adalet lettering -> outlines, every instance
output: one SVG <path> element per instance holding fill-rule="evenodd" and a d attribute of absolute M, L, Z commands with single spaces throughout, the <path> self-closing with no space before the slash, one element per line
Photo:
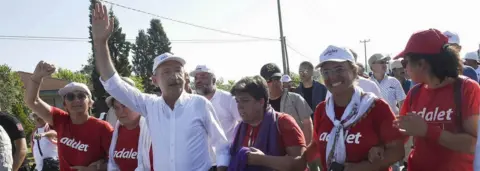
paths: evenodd
<path fill-rule="evenodd" d="M 359 138 L 363 136 L 360 134 L 362 133 L 358 132 L 355 134 L 347 134 L 349 133 L 348 130 L 345 133 L 345 142 L 348 144 L 359 144 Z M 330 134 L 326 132 L 325 132 L 321 134 L 320 133 L 319 139 L 320 141 L 324 141 L 327 142 L 329 138 Z"/>
<path fill-rule="evenodd" d="M 451 108 L 445 111 L 439 110 L 439 107 L 437 107 L 436 106 L 435 111 L 426 111 L 426 108 L 424 108 L 420 111 L 416 112 L 417 111 L 412 111 L 412 113 L 419 115 L 427 121 L 450 121 L 452 120 L 451 115 L 453 114 L 453 110 Z"/>
<path fill-rule="evenodd" d="M 88 150 L 88 146 L 90 145 L 86 144 L 82 144 L 81 141 L 75 141 L 75 139 L 70 139 L 66 137 L 62 137 L 64 138 L 61 138 L 60 143 L 61 143 L 67 146 L 80 151 L 87 152 Z"/>
<path fill-rule="evenodd" d="M 128 159 L 137 159 L 138 152 L 134 151 L 132 150 L 134 149 L 130 149 L 130 151 L 125 151 L 125 148 L 124 148 L 120 151 L 114 151 L 114 156 L 115 158 Z"/>

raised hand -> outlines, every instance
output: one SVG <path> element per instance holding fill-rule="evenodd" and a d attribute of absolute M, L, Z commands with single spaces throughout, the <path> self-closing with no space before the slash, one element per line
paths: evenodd
<path fill-rule="evenodd" d="M 114 22 L 113 18 L 109 18 L 108 14 L 108 10 L 104 4 L 103 6 L 101 2 L 97 2 L 95 5 L 95 9 L 92 12 L 92 33 L 93 41 L 96 42 L 106 42 L 113 31 Z"/>
<path fill-rule="evenodd" d="M 47 76 L 51 76 L 55 71 L 56 69 L 54 65 L 52 64 L 47 63 L 43 61 L 40 61 L 37 65 L 33 74 L 33 76 L 40 79 Z"/>

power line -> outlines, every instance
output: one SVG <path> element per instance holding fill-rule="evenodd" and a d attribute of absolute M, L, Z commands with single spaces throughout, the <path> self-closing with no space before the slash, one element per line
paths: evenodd
<path fill-rule="evenodd" d="M 305 55 L 294 48 L 292 47 L 290 43 L 286 43 L 286 46 L 296 53 L 297 54 L 307 59 L 307 60 L 314 61 L 313 58 L 311 58 Z"/>
<path fill-rule="evenodd" d="M 87 42 L 91 40 L 89 38 L 75 37 L 60 37 L 38 36 L 18 36 L 0 35 L 0 40 L 13 40 L 34 41 L 53 41 L 74 42 Z M 249 39 L 196 39 L 186 39 L 184 40 L 170 40 L 170 42 L 175 43 L 233 43 L 250 42 L 254 42 L 271 41 L 271 40 Z M 125 39 L 131 41 L 135 41 L 135 39 Z"/>
<path fill-rule="evenodd" d="M 166 17 L 155 14 L 148 12 L 140 10 L 126 6 L 115 3 L 109 1 L 103 0 L 98 0 L 115 6 L 116 6 L 134 11 L 145 14 L 153 16 L 159 18 L 175 22 L 191 26 L 199 28 L 208 30 L 222 33 L 227 34 L 238 36 L 251 38 L 258 39 L 269 40 L 273 40 L 278 41 L 279 39 L 268 38 L 255 36 L 237 33 L 221 30 L 208 27 L 182 21 Z"/>

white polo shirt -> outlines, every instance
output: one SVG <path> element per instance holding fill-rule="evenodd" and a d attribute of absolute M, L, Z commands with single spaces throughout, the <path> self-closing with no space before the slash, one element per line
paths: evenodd
<path fill-rule="evenodd" d="M 406 95 L 401 85 L 401 84 L 396 78 L 385 75 L 384 79 L 379 82 L 379 81 L 372 76 L 370 79 L 371 80 L 378 85 L 382 94 L 383 98 L 389 105 L 393 112 L 394 112 L 397 116 L 399 112 L 399 108 L 397 106 L 398 102 L 405 100 L 406 96 Z"/>
<path fill-rule="evenodd" d="M 0 128 L 0 170 L 6 170 L 10 171 L 12 168 L 13 163 L 12 152 L 12 146 L 11 141 L 7 133 L 1 125 Z"/>
<path fill-rule="evenodd" d="M 116 72 L 112 77 L 105 81 L 101 80 L 105 90 L 117 100 L 129 108 L 139 113 L 146 118 L 149 131 L 151 136 L 154 162 L 153 164 L 154 170 L 161 171 L 204 171 L 209 170 L 212 166 L 209 154 L 210 142 L 216 150 L 216 162 L 217 166 L 228 166 L 230 161 L 229 144 L 227 139 L 217 119 L 212 103 L 204 97 L 183 92 L 175 103 L 173 110 L 166 104 L 162 96 L 142 93 L 136 88 L 123 81 Z"/>
<path fill-rule="evenodd" d="M 58 154 L 57 143 L 51 140 L 47 137 L 41 137 L 38 141 L 35 139 L 32 140 L 33 143 L 31 147 L 36 165 L 36 170 L 41 171 L 42 171 L 43 163 L 43 159 L 46 158 L 50 157 L 56 159 L 58 159 Z M 47 128 L 47 124 L 45 126 L 41 128 L 37 128 L 34 132 L 36 134 L 40 134 L 46 132 L 45 129 Z M 42 154 L 40 152 L 39 147 L 41 148 Z"/>

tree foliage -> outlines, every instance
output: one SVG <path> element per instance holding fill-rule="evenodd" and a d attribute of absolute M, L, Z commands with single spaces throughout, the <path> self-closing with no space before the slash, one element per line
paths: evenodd
<path fill-rule="evenodd" d="M 133 80 L 135 83 L 135 87 L 141 91 L 142 92 L 144 92 L 144 88 L 142 84 L 142 80 L 141 77 L 137 76 L 130 76 L 129 78 Z"/>
<path fill-rule="evenodd" d="M 69 82 L 76 82 L 83 83 L 87 85 L 90 85 L 91 79 L 90 80 L 90 75 L 85 74 L 79 71 L 75 72 L 72 71 L 67 69 L 61 68 L 59 68 L 56 73 L 53 74 L 52 77 L 55 78 L 71 81 Z"/>
<path fill-rule="evenodd" d="M 140 30 L 136 38 L 136 42 L 132 49 L 133 51 L 133 70 L 135 74 L 141 78 L 142 82 L 145 92 L 152 93 L 155 88 L 150 79 L 153 74 L 152 67 L 154 58 L 159 55 L 171 51 L 170 42 L 159 19 L 152 19 L 150 22 L 150 28 L 145 32 L 144 30 Z"/>
<path fill-rule="evenodd" d="M 1 111 L 5 111 L 18 119 L 22 124 L 24 128 L 27 135 L 32 131 L 33 127 L 32 123 L 28 120 L 28 115 L 30 111 L 25 105 L 23 101 L 24 91 L 24 87 L 19 75 L 11 70 L 10 66 L 4 65 L 0 65 L 0 105 Z"/>
<path fill-rule="evenodd" d="M 224 79 L 222 78 L 218 78 L 216 81 L 216 87 L 219 89 L 224 90 L 230 92 L 231 88 L 234 86 L 235 82 L 235 80 L 229 80 L 225 83 Z"/>

